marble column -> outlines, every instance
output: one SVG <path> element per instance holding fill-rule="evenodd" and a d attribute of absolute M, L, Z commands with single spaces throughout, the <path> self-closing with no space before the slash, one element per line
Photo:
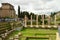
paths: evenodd
<path fill-rule="evenodd" d="M 32 24 L 32 14 L 31 17 L 31 27 L 33 27 Z"/>
<path fill-rule="evenodd" d="M 56 40 L 60 40 L 59 33 L 57 31 L 56 36 Z"/>
<path fill-rule="evenodd" d="M 5 36 L 9 35 L 8 34 L 8 30 L 6 30 Z"/>
<path fill-rule="evenodd" d="M 50 14 L 48 17 L 48 26 L 50 29 L 51 25 L 50 27 L 50 20 L 51 22 L 50 18 Z"/>
<path fill-rule="evenodd" d="M 55 23 L 54 27 L 57 27 L 56 20 L 56 14 L 55 16 L 54 23 Z"/>
<path fill-rule="evenodd" d="M 2 37 L 5 38 L 5 34 L 1 34 Z"/>
<path fill-rule="evenodd" d="M 42 27 L 44 27 L 44 15 L 42 15 Z"/>
<path fill-rule="evenodd" d="M 36 15 L 36 27 L 38 27 L 38 15 Z"/>
<path fill-rule="evenodd" d="M 26 16 L 25 14 L 25 27 L 27 27 L 27 23 Z"/>
<path fill-rule="evenodd" d="M 1 36 L 0 39 L 1 40 L 2 40 Z"/>
<path fill-rule="evenodd" d="M 13 23 L 9 24 L 11 25 L 11 29 L 13 29 Z"/>

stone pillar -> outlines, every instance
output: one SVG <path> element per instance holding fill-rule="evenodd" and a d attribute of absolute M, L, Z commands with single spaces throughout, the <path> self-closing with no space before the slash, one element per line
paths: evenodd
<path fill-rule="evenodd" d="M 19 32 L 18 35 L 19 37 L 23 34 Z"/>
<path fill-rule="evenodd" d="M 38 27 L 38 15 L 36 15 L 36 27 Z"/>
<path fill-rule="evenodd" d="M 1 34 L 2 38 L 5 38 L 5 34 Z"/>
<path fill-rule="evenodd" d="M 51 38 L 51 35 L 49 35 L 49 40 L 53 40 Z"/>
<path fill-rule="evenodd" d="M 32 24 L 32 14 L 31 17 L 31 27 L 33 27 Z"/>
<path fill-rule="evenodd" d="M 25 14 L 25 27 L 27 27 L 27 23 L 26 16 Z"/>
<path fill-rule="evenodd" d="M 42 15 L 42 27 L 44 27 L 44 15 Z"/>
<path fill-rule="evenodd" d="M 48 17 L 48 26 L 50 29 L 51 25 L 50 27 L 50 20 L 51 22 L 50 18 L 50 14 Z"/>
<path fill-rule="evenodd" d="M 1 37 L 0 40 L 3 40 Z"/>
<path fill-rule="evenodd" d="M 59 33 L 57 31 L 56 36 L 56 40 L 60 40 Z"/>
<path fill-rule="evenodd" d="M 15 35 L 14 40 L 19 40 L 19 36 L 17 35 Z"/>
<path fill-rule="evenodd" d="M 58 26 L 58 30 L 59 36 L 60 38 L 60 26 Z"/>
<path fill-rule="evenodd" d="M 56 20 L 56 14 L 55 17 L 54 23 L 55 23 L 54 27 L 57 27 Z"/>
<path fill-rule="evenodd" d="M 13 26 L 15 24 L 11 23 L 11 29 L 14 29 Z"/>
<path fill-rule="evenodd" d="M 9 33 L 5 33 L 5 38 L 8 34 Z"/>

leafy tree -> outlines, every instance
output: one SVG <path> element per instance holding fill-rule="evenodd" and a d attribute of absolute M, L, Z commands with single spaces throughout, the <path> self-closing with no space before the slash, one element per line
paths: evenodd
<path fill-rule="evenodd" d="M 38 21 L 41 21 L 42 18 L 40 14 L 38 17 Z"/>
<path fill-rule="evenodd" d="M 58 14 L 56 12 L 52 13 L 51 11 L 51 15 L 49 16 L 54 17 L 54 15 Z"/>
<path fill-rule="evenodd" d="M 22 12 L 23 16 L 24 19 L 25 15 L 29 18 L 29 12 L 25 11 Z"/>
<path fill-rule="evenodd" d="M 50 16 L 53 17 L 53 14 L 52 11 Z"/>
<path fill-rule="evenodd" d="M 36 19 L 36 15 L 35 14 L 31 12 L 30 14 L 30 18 L 31 20 L 31 16 L 32 14 L 32 18 L 35 19 Z"/>

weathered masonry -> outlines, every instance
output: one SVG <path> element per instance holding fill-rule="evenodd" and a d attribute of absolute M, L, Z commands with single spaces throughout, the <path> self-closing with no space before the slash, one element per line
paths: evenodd
<path fill-rule="evenodd" d="M 8 18 L 6 17 L 11 18 L 15 18 L 16 16 L 16 14 L 14 13 L 16 13 L 14 9 L 14 6 L 8 3 L 2 3 L 2 6 L 0 8 L 0 18 Z"/>

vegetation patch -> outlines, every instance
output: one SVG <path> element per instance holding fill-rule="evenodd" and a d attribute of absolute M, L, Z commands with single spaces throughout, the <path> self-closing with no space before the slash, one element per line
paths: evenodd
<path fill-rule="evenodd" d="M 49 40 L 49 37 L 27 37 L 26 40 Z"/>
<path fill-rule="evenodd" d="M 49 40 L 50 37 L 51 39 L 52 40 L 56 40 L 56 34 L 57 30 L 55 29 L 45 29 L 33 28 L 25 28 L 21 31 L 20 32 L 22 33 L 21 38 L 20 40 L 24 40 L 22 39 L 27 40 Z M 49 37 L 46 37 L 47 36 Z"/>

